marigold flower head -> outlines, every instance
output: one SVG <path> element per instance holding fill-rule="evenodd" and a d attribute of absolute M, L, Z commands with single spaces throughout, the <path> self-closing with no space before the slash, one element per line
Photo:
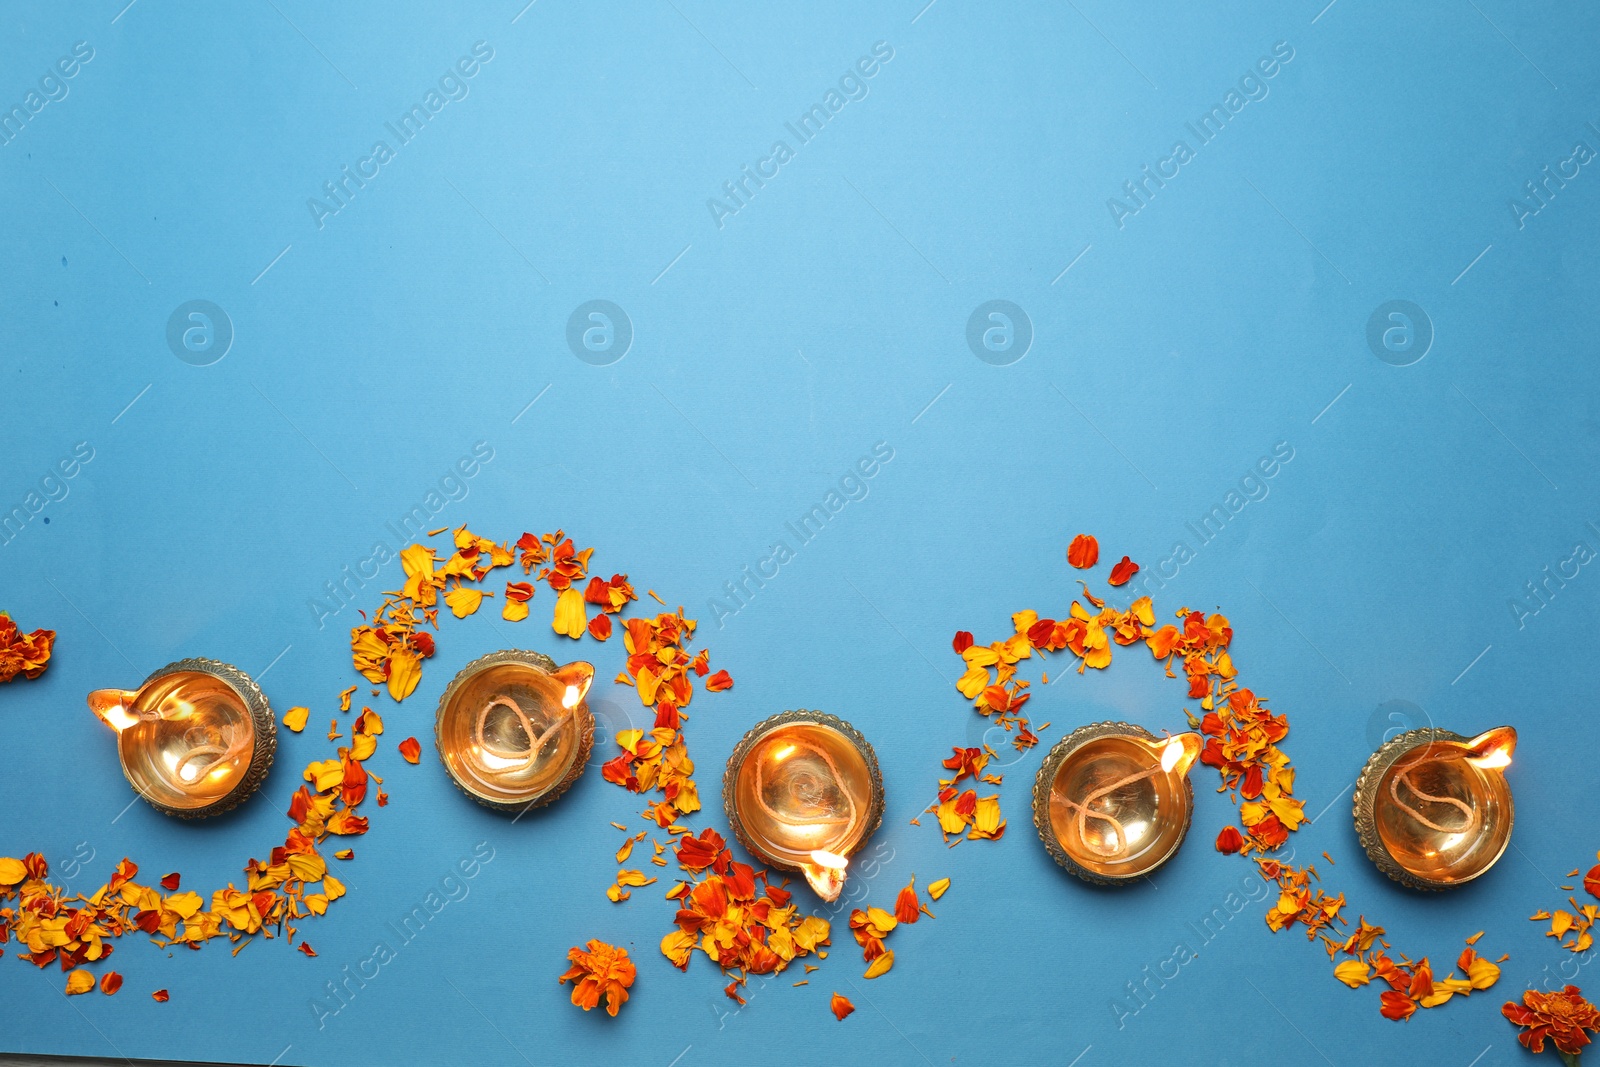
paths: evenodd
<path fill-rule="evenodd" d="M 604 995 L 607 1013 L 614 1017 L 628 998 L 628 991 L 636 978 L 636 968 L 625 950 L 591 938 L 584 948 L 575 947 L 569 950 L 568 957 L 573 966 L 558 979 L 559 983 L 575 982 L 571 997 L 572 1003 L 587 1011 L 595 1007 Z"/>
<path fill-rule="evenodd" d="M 1568 985 L 1558 992 L 1547 993 L 1531 989 L 1524 992 L 1522 1004 L 1507 1002 L 1502 1009 L 1502 1014 L 1516 1026 L 1523 1028 L 1517 1039 L 1533 1053 L 1542 1053 L 1547 1036 L 1560 1052 L 1576 1058 L 1591 1041 L 1586 1031 L 1600 1032 L 1600 1011 L 1583 997 L 1579 987 Z"/>

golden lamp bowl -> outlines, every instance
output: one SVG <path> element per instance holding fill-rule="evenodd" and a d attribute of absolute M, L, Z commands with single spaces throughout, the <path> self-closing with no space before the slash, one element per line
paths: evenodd
<path fill-rule="evenodd" d="M 448 774 L 462 792 L 479 803 L 496 810 L 520 812 L 555 801 L 582 775 L 593 747 L 594 718 L 584 698 L 594 677 L 593 666 L 579 661 L 560 666 L 544 654 L 523 650 L 506 650 L 488 654 L 468 664 L 453 678 L 441 697 L 436 716 L 435 744 Z"/>
<path fill-rule="evenodd" d="M 801 872 L 825 900 L 836 899 L 843 884 L 848 857 L 858 850 L 881 824 L 885 800 L 883 782 L 874 749 L 852 725 L 834 716 L 816 711 L 796 710 L 776 714 L 752 727 L 736 745 L 723 776 L 723 802 L 729 824 L 740 843 L 753 855 L 775 869 Z"/>
<path fill-rule="evenodd" d="M 1471 738 L 1431 727 L 1409 731 L 1389 740 L 1372 754 L 1358 779 L 1354 795 L 1354 822 L 1365 850 L 1378 869 L 1397 882 L 1420 890 L 1440 890 L 1468 882 L 1487 872 L 1508 848 L 1514 820 L 1513 798 L 1505 773 L 1516 743 L 1516 731 L 1510 727 L 1500 727 Z"/>
<path fill-rule="evenodd" d="M 1157 869 L 1176 853 L 1187 833 L 1193 814 L 1193 791 L 1187 775 L 1202 745 L 1195 733 L 1159 738 L 1141 727 L 1121 722 L 1102 722 L 1081 727 L 1059 740 L 1045 757 L 1036 778 L 1033 797 L 1034 825 L 1049 854 L 1065 869 L 1080 878 L 1101 885 L 1124 885 Z"/>
<path fill-rule="evenodd" d="M 184 659 L 155 670 L 136 691 L 97 690 L 87 696 L 90 709 L 117 733 L 117 750 L 123 773 L 135 791 L 161 813 L 186 819 L 216 815 L 236 807 L 258 789 L 274 760 L 277 736 L 275 719 L 265 695 L 253 680 L 239 668 L 211 659 Z"/>

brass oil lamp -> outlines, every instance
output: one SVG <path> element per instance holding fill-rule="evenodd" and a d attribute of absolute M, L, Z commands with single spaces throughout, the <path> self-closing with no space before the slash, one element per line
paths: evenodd
<path fill-rule="evenodd" d="M 735 836 L 749 852 L 774 869 L 799 872 L 823 900 L 831 902 L 840 897 L 850 858 L 880 826 L 884 809 L 884 785 L 873 748 L 855 728 L 843 720 L 821 712 L 794 709 L 771 717 L 751 728 L 737 744 L 727 764 L 723 784 L 724 809 Z"/>
<path fill-rule="evenodd" d="M 594 719 L 585 699 L 595 674 L 592 665 L 579 661 L 560 666 L 544 654 L 523 650 L 506 650 L 488 654 L 468 664 L 452 679 L 441 697 L 436 716 L 435 742 L 442 761 L 454 784 L 475 801 L 496 810 L 520 812 L 555 801 L 579 778 L 586 766 L 593 746 Z"/>
<path fill-rule="evenodd" d="M 1358 835 L 1369 857 L 1389 878 L 1415 889 L 1440 890 L 1476 879 L 1495 864 L 1509 845 L 1514 818 L 1512 794 L 1505 775 L 1518 738 L 1514 729 L 1505 725 L 1470 738 L 1444 730 L 1425 728 L 1406 732 L 1381 745 L 1368 760 L 1355 786 L 1354 815 Z"/>
<path fill-rule="evenodd" d="M 1201 738 L 1195 732 L 1159 738 L 1141 727 L 1120 722 L 1102 722 L 1081 727 L 1061 739 L 1045 757 L 1035 780 L 1033 806 L 1035 827 L 1048 852 L 1061 866 L 1082 879 L 1101 885 L 1124 885 L 1157 869 L 1177 852 L 1189 828 L 1193 810 L 1193 791 L 1187 775 L 1201 749 Z"/>
<path fill-rule="evenodd" d="M 117 750 L 123 773 L 136 792 L 162 813 L 190 820 L 229 811 L 254 793 L 268 773 L 276 751 L 276 723 L 266 697 L 254 681 L 238 667 L 210 659 L 184 659 L 156 670 L 136 691 L 96 690 L 87 697 L 90 709 L 117 733 Z"/>

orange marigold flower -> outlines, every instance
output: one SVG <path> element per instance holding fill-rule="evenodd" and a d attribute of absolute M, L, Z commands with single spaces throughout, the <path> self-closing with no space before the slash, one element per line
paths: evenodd
<path fill-rule="evenodd" d="M 1099 547 L 1097 539 L 1093 535 L 1079 534 L 1072 541 L 1067 551 L 1067 559 L 1070 565 L 1076 568 L 1085 569 L 1092 567 L 1097 563 L 1099 556 Z"/>
<path fill-rule="evenodd" d="M 1113 586 L 1121 586 L 1130 580 L 1140 569 L 1139 565 L 1125 555 L 1122 560 L 1113 566 L 1107 583 Z"/>
<path fill-rule="evenodd" d="M 604 994 L 607 1012 L 614 1017 L 629 997 L 628 991 L 636 978 L 636 968 L 625 950 L 591 938 L 584 948 L 573 947 L 567 957 L 573 966 L 559 978 L 559 984 L 575 981 L 571 1002 L 587 1011 L 595 1007 Z"/>
<path fill-rule="evenodd" d="M 0 610 L 0 683 L 11 681 L 18 673 L 29 679 L 37 678 L 46 670 L 56 635 L 54 630 L 37 629 L 30 634 L 23 634 L 6 612 Z"/>
<path fill-rule="evenodd" d="M 1559 1052 L 1576 1059 L 1591 1040 L 1584 1030 L 1600 1032 L 1600 1011 L 1582 996 L 1579 987 L 1568 985 L 1558 992 L 1546 993 L 1531 989 L 1524 992 L 1522 1005 L 1510 1001 L 1502 1007 L 1502 1014 L 1515 1025 L 1523 1028 L 1517 1039 L 1533 1053 L 1542 1053 L 1547 1036 Z"/>
<path fill-rule="evenodd" d="M 842 1021 L 856 1010 L 852 1002 L 845 997 L 835 992 L 831 995 L 830 1009 L 837 1019 Z"/>

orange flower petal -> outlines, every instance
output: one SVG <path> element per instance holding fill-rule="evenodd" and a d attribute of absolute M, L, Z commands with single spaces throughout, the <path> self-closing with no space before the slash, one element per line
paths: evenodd
<path fill-rule="evenodd" d="M 1079 534 L 1072 541 L 1067 551 L 1067 559 L 1070 565 L 1079 569 L 1086 569 L 1092 567 L 1097 563 L 1099 556 L 1099 547 L 1097 539 L 1091 535 L 1085 534 Z"/>
<path fill-rule="evenodd" d="M 1139 565 L 1131 561 L 1129 557 L 1125 555 L 1120 562 L 1114 565 L 1107 583 L 1113 586 L 1121 586 L 1131 579 L 1140 569 Z"/>
<path fill-rule="evenodd" d="M 852 1001 L 834 991 L 830 1000 L 830 1009 L 837 1019 L 842 1021 L 856 1010 Z"/>
<path fill-rule="evenodd" d="M 412 764 L 419 764 L 421 747 L 415 736 L 407 738 L 399 743 L 398 748 L 400 754 L 406 761 Z"/>

